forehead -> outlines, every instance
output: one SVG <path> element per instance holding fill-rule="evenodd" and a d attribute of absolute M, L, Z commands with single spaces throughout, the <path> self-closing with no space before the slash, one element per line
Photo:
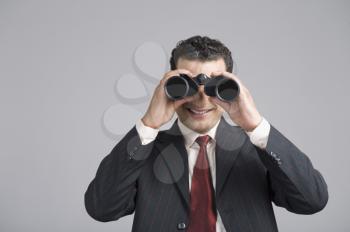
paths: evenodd
<path fill-rule="evenodd" d="M 221 58 L 217 60 L 207 61 L 201 62 L 203 61 L 195 60 L 189 60 L 181 58 L 177 61 L 177 68 L 180 69 L 184 69 L 188 70 L 195 75 L 202 73 L 206 74 L 206 75 L 210 76 L 212 72 L 221 71 L 226 71 L 226 66 L 224 60 Z"/>

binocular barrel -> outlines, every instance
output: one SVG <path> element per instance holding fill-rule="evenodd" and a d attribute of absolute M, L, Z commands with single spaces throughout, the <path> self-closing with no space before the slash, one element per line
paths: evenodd
<path fill-rule="evenodd" d="M 221 100 L 229 102 L 234 100 L 239 94 L 240 89 L 238 83 L 232 79 L 224 76 L 209 77 L 204 74 L 199 74 L 196 78 L 191 78 L 184 74 L 180 74 L 179 76 L 175 76 L 171 77 L 166 81 L 165 86 L 165 92 L 168 98 L 172 100 L 177 100 L 182 99 L 186 97 L 195 95 L 198 91 L 199 85 L 204 85 L 204 90 L 205 94 L 209 96 L 216 97 Z"/>
<path fill-rule="evenodd" d="M 166 81 L 165 86 L 165 92 L 168 97 L 172 100 L 179 100 L 187 96 L 192 96 L 196 94 L 198 90 L 198 86 L 196 82 L 191 79 L 191 78 L 184 74 L 180 74 L 179 76 L 175 76 L 171 77 Z"/>

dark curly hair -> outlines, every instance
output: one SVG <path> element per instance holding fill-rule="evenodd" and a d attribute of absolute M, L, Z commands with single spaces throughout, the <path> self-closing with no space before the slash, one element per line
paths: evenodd
<path fill-rule="evenodd" d="M 176 47 L 172 50 L 171 55 L 170 62 L 171 70 L 176 70 L 176 64 L 179 58 L 182 58 L 190 60 L 210 61 L 215 60 L 222 58 L 226 65 L 226 72 L 233 72 L 233 61 L 230 50 L 222 43 L 218 40 L 209 38 L 210 37 L 197 35 L 184 40 L 182 40 L 177 43 Z"/>

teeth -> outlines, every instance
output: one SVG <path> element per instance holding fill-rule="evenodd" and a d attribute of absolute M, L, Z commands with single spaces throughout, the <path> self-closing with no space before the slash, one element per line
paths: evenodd
<path fill-rule="evenodd" d="M 198 114 L 204 114 L 208 112 L 210 110 L 199 111 L 192 109 L 189 110 L 192 112 Z"/>

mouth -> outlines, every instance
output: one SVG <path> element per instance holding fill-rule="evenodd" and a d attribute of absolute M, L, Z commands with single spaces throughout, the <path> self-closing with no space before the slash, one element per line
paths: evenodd
<path fill-rule="evenodd" d="M 197 119 L 201 119 L 206 117 L 210 112 L 214 110 L 214 108 L 200 108 L 190 107 L 186 107 L 186 109 L 190 114 L 193 118 Z"/>

